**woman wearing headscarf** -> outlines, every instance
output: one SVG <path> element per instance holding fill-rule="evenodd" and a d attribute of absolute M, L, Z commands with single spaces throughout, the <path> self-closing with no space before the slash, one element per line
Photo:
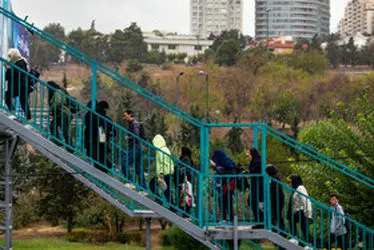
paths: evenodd
<path fill-rule="evenodd" d="M 233 221 L 234 214 L 233 207 L 233 195 L 235 186 L 235 182 L 234 178 L 229 178 L 223 177 L 225 178 L 216 178 L 216 191 L 218 192 L 219 202 L 219 206 L 223 215 L 223 220 L 227 221 L 228 220 Z M 219 149 L 214 151 L 211 162 L 211 164 L 218 175 L 236 175 L 236 165 L 228 156 L 223 150 Z"/>
<path fill-rule="evenodd" d="M 50 121 L 50 127 L 49 125 L 51 135 L 55 138 L 63 140 L 67 143 L 71 144 L 70 136 L 71 132 L 69 134 L 71 120 L 73 119 L 72 114 L 69 108 L 68 103 L 72 101 L 65 97 L 69 96 L 67 91 L 59 86 L 56 82 L 52 81 L 48 81 L 48 100 L 50 115 L 51 116 Z M 61 91 L 63 93 L 58 93 L 57 91 Z"/>
<path fill-rule="evenodd" d="M 111 162 L 106 160 L 108 145 L 106 141 L 110 139 L 112 127 L 111 124 L 106 121 L 103 117 L 107 117 L 106 114 L 106 110 L 110 107 L 106 101 L 102 101 L 96 104 L 96 113 L 92 112 L 89 110 L 86 114 L 84 118 L 85 131 L 84 134 L 84 143 L 86 151 L 86 154 L 94 160 L 94 166 L 99 169 L 106 173 L 109 171 L 107 169 L 112 167 Z M 87 105 L 90 109 L 92 106 L 92 100 Z M 101 116 L 97 115 L 100 114 Z"/>
<path fill-rule="evenodd" d="M 26 59 L 21 56 L 20 52 L 16 49 L 13 48 L 8 50 L 8 60 L 19 68 L 14 67 L 10 67 L 6 70 L 5 79 L 7 83 L 7 90 L 5 94 L 5 100 L 7 107 L 8 105 L 9 110 L 13 111 L 12 102 L 13 98 L 19 97 L 21 106 L 24 112 L 26 118 L 29 122 L 31 119 L 31 113 L 29 105 L 29 95 L 30 91 L 29 90 L 31 87 L 31 83 L 28 79 L 26 74 L 17 68 L 21 69 L 28 73 L 28 63 Z"/>
<path fill-rule="evenodd" d="M 179 159 L 183 164 L 180 163 L 176 164 L 174 174 L 174 181 L 177 189 L 176 196 L 176 201 L 179 202 L 179 206 L 183 211 L 184 209 L 188 215 L 194 202 L 192 181 L 192 177 L 190 168 L 194 168 L 194 164 L 192 158 L 192 153 L 190 149 L 184 146 L 181 150 L 181 155 Z"/>
<path fill-rule="evenodd" d="M 264 223 L 264 196 L 263 177 L 257 176 L 253 176 L 255 177 L 251 177 L 250 186 L 250 196 L 248 200 L 249 206 L 252 210 L 255 218 L 255 222 L 260 223 Z M 259 175 L 262 173 L 262 169 L 261 156 L 256 148 L 251 148 L 247 154 L 249 161 L 250 159 L 249 173 L 255 175 Z"/>
<path fill-rule="evenodd" d="M 312 219 L 312 206 L 311 201 L 307 199 L 309 195 L 307 190 L 303 184 L 301 177 L 297 175 L 294 175 L 289 178 L 291 187 L 297 191 L 292 193 L 291 198 L 289 202 L 288 209 L 288 218 L 290 226 L 291 234 L 296 236 L 297 228 L 297 224 L 299 224 L 305 240 L 306 242 L 310 242 L 310 236 L 308 231 L 309 229 L 309 224 Z"/>
<path fill-rule="evenodd" d="M 166 141 L 162 135 L 158 134 L 152 140 L 153 145 L 158 149 L 156 152 L 156 174 L 150 182 L 150 188 L 153 193 L 157 195 L 161 192 L 165 197 L 168 202 L 174 205 L 175 203 L 172 196 L 171 189 L 173 183 L 172 179 L 174 175 L 174 161 L 170 156 L 171 152 L 167 146 Z"/>
<path fill-rule="evenodd" d="M 269 165 L 266 169 L 266 173 L 271 177 L 270 182 L 270 189 L 271 207 L 272 221 L 273 225 L 275 225 L 280 229 L 285 232 L 287 230 L 286 229 L 283 216 L 283 211 L 285 203 L 285 198 L 282 186 L 277 181 L 281 182 L 280 178 L 279 177 L 278 170 L 275 166 L 271 165 Z M 281 232 L 281 235 L 286 236 L 285 234 Z"/>
<path fill-rule="evenodd" d="M 98 160 L 101 165 L 107 167 L 105 168 L 101 167 L 102 171 L 106 173 L 108 172 L 107 169 L 111 169 L 112 168 L 111 153 L 110 141 L 116 134 L 116 132 L 112 125 L 112 119 L 107 116 L 107 110 L 109 109 L 109 105 L 107 101 L 100 101 L 97 105 L 96 109 L 97 113 L 101 115 L 99 118 L 99 141 Z"/>

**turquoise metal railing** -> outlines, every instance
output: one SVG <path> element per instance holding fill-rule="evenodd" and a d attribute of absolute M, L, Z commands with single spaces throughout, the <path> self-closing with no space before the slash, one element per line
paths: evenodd
<path fill-rule="evenodd" d="M 97 73 L 101 73 L 109 77 L 118 83 L 122 84 L 136 93 L 142 96 L 158 105 L 162 107 L 186 121 L 198 127 L 202 124 L 198 119 L 170 104 L 158 96 L 149 91 L 145 89 L 121 75 L 117 72 L 87 56 L 78 50 L 59 40 L 55 38 L 49 34 L 39 29 L 32 24 L 27 21 L 27 17 L 23 19 L 8 11 L 1 7 L 0 8 L 0 14 L 1 14 L 24 27 L 34 34 L 39 36 L 43 39 L 71 55 L 75 58 L 90 66 L 92 75 L 92 100 L 96 101 L 97 77 Z"/>
<path fill-rule="evenodd" d="M 92 93 L 93 105 L 88 107 L 79 103 L 60 90 L 52 88 L 46 83 L 41 81 L 37 84 L 39 103 L 35 108 L 40 110 L 38 119 L 33 114 L 31 125 L 41 133 L 60 145 L 80 156 L 104 171 L 124 181 L 130 182 L 138 188 L 147 192 L 149 196 L 180 214 L 187 217 L 200 226 L 229 225 L 232 212 L 237 213 L 241 225 L 258 225 L 270 230 L 276 229 L 272 222 L 271 195 L 265 171 L 267 152 L 266 138 L 273 137 L 308 156 L 372 188 L 374 187 L 374 180 L 336 161 L 289 137 L 268 126 L 261 124 L 205 124 L 190 115 L 171 105 L 149 91 L 130 81 L 116 72 L 88 57 L 82 53 L 39 29 L 33 25 L 0 7 L 0 13 L 6 17 L 28 29 L 42 38 L 90 66 L 92 75 Z M 200 170 L 198 171 L 166 154 L 152 145 L 112 122 L 106 117 L 96 111 L 96 81 L 98 73 L 102 73 L 117 82 L 195 126 L 200 129 Z M 238 189 L 240 179 L 236 176 L 219 176 L 210 174 L 209 165 L 209 141 L 210 129 L 216 127 L 245 127 L 252 128 L 254 132 L 253 147 L 259 148 L 259 142 L 261 138 L 262 176 L 244 176 L 251 181 L 255 178 L 263 178 L 262 190 L 264 199 L 248 199 L 249 192 Z M 150 177 L 157 173 L 154 160 L 158 151 L 168 164 L 174 164 L 176 175 L 163 176 L 159 182 L 157 178 L 152 181 Z M 96 127 L 101 125 L 107 135 L 104 143 L 88 146 L 84 143 L 93 136 L 92 125 Z M 132 168 L 127 168 L 123 171 L 122 165 L 128 166 L 130 153 L 133 159 L 140 161 L 141 169 L 148 174 L 144 184 L 141 178 L 134 179 L 135 176 L 142 176 Z M 365 244 L 371 246 L 372 239 L 366 235 L 372 235 L 368 229 L 355 224 L 357 233 L 353 236 L 364 239 Z M 186 204 L 187 196 L 181 189 L 188 181 L 192 188 L 194 204 L 196 203 L 196 209 L 192 208 Z M 230 184 L 234 180 L 234 190 L 224 192 L 224 187 L 212 188 L 217 179 Z M 28 74 L 1 58 L 1 65 L 8 64 L 13 71 L 18 70 L 21 74 Z M 84 132 L 83 125 L 80 121 L 85 119 L 90 122 L 88 137 Z M 73 105 L 78 110 L 74 113 L 65 113 L 65 108 Z M 259 213 L 259 206 L 261 202 L 263 216 L 253 216 L 253 208 Z M 301 243 L 317 246 L 305 240 L 299 239 L 295 233 L 287 236 L 297 237 Z M 8 110 L 24 122 L 26 120 L 20 115 Z M 43 117 L 41 111 L 47 109 L 48 117 Z M 48 99 L 50 91 L 54 92 L 51 103 Z M 166 194 L 163 186 L 165 181 L 169 188 Z M 136 143 L 130 143 L 128 137 L 135 139 Z M 93 151 L 98 154 L 103 153 L 103 157 L 96 157 Z M 141 149 L 140 155 L 136 150 L 138 144 Z M 323 206 L 320 210 L 325 214 L 327 210 Z M 20 88 L 21 82 L 12 84 Z M 77 126 L 65 125 L 77 123 Z M 136 206 L 130 201 L 130 207 Z M 314 202 L 318 208 L 320 204 Z M 115 195 L 114 191 L 107 190 Z M 322 221 L 327 223 L 328 218 Z M 233 208 L 229 202 L 233 202 Z M 151 186 L 153 191 L 148 190 Z"/>
<path fill-rule="evenodd" d="M 302 244 L 307 245 L 316 249 L 330 249 L 333 247 L 345 249 L 374 249 L 374 230 L 369 228 L 325 205 L 309 196 L 299 192 L 278 180 L 269 177 L 269 181 L 272 182 L 274 193 L 270 193 L 271 212 L 272 224 L 272 230 L 282 235 L 290 237 L 295 239 Z M 286 204 L 291 203 L 292 215 L 286 210 Z M 310 205 L 311 209 L 311 214 L 307 215 L 304 208 Z M 289 222 L 286 227 L 279 225 L 281 220 Z M 284 200 L 279 200 L 279 192 L 284 192 Z M 298 197 L 298 203 L 296 203 L 289 197 Z M 301 209 L 303 213 L 297 213 L 295 207 Z M 332 225 L 333 221 L 337 223 Z M 284 204 L 283 208 L 280 204 Z"/>
<path fill-rule="evenodd" d="M 325 155 L 320 153 L 309 146 L 301 143 L 269 126 L 265 125 L 268 136 L 273 137 L 287 145 L 308 156 L 312 159 L 320 162 L 356 180 L 366 185 L 371 188 L 374 188 L 374 179 L 371 178 L 361 173 L 355 169 L 353 169 Z"/>
<path fill-rule="evenodd" d="M 84 159 L 103 171 L 123 181 L 130 182 L 140 190 L 147 192 L 148 196 L 179 214 L 189 218 L 201 228 L 220 225 L 224 226 L 232 225 L 232 216 L 238 216 L 240 225 L 256 225 L 296 239 L 300 243 L 317 248 L 331 244 L 334 239 L 327 238 L 331 230 L 331 216 L 337 213 L 311 197 L 305 197 L 306 201 L 314 207 L 311 223 L 305 220 L 310 231 L 303 236 L 295 226 L 288 228 L 279 225 L 279 217 L 282 213 L 284 218 L 286 197 L 283 203 L 283 211 L 272 203 L 273 196 L 270 187 L 270 180 L 278 184 L 287 195 L 298 192 L 279 182 L 268 177 L 265 173 L 267 152 L 266 143 L 267 135 L 273 136 L 266 127 L 260 124 L 248 124 L 254 131 L 254 145 L 261 146 L 262 174 L 236 175 L 221 175 L 211 174 L 209 167 L 209 144 L 203 144 L 209 136 L 208 126 L 202 125 L 201 136 L 201 158 L 203 167 L 200 172 L 174 158 L 151 144 L 112 122 L 98 107 L 96 111 L 78 102 L 63 91 L 55 88 L 44 82 L 39 80 L 33 88 L 39 90 L 32 95 L 37 101 L 26 102 L 25 116 L 27 117 L 29 103 L 36 106 L 31 108 L 40 112 L 34 112 L 30 121 L 6 105 L 1 108 L 14 115 L 21 121 L 29 124 L 36 130 L 56 143 Z M 8 90 L 10 94 L 0 96 L 21 96 L 22 91 L 28 91 L 28 86 L 33 76 L 1 57 L 0 63 L 3 68 L 6 64 L 11 77 Z M 349 234 L 345 236 L 348 247 L 355 248 L 358 244 L 366 249 L 373 247 L 373 230 L 362 225 L 350 218 L 343 216 L 347 220 L 351 221 Z M 86 174 L 81 173 L 132 209 L 136 208 L 136 204 L 122 197 L 108 187 Z M 142 184 L 142 174 L 137 173 L 134 167 L 129 167 L 129 154 L 140 161 L 140 168 L 149 175 Z M 155 163 L 155 159 L 162 161 L 160 168 L 167 174 L 166 167 L 173 165 L 175 169 L 168 174 L 159 175 Z M 104 132 L 106 140 L 100 141 L 98 129 L 100 126 Z M 249 180 L 250 184 L 256 183 L 256 188 L 252 189 L 244 184 L 245 180 Z M 191 187 L 192 197 L 189 197 L 185 189 L 188 182 Z M 302 226 L 303 220 L 298 217 L 298 227 Z M 143 148 L 140 153 L 136 153 L 136 148 Z M 261 145 L 259 141 L 259 132 L 261 132 Z M 1 99 L 0 103 L 9 103 Z M 196 202 L 196 209 L 192 208 Z M 152 175 L 157 177 L 151 180 Z M 24 97 L 29 95 L 25 92 Z M 279 198 L 275 201 L 280 202 Z"/>
<path fill-rule="evenodd" d="M 33 88 L 39 90 L 34 92 L 32 97 L 28 96 L 28 88 L 31 83 L 30 79 L 37 80 L 27 72 L 0 57 L 0 67 L 7 65 L 7 69 L 13 77 L 8 84 L 7 94 L 0 96 L 11 97 L 20 96 L 22 91 L 27 100 L 26 109 L 23 116 L 14 110 L 14 105 L 8 106 L 10 100 L 0 100 L 1 108 L 15 116 L 21 121 L 30 125 L 43 135 L 64 148 L 89 162 L 95 167 L 123 181 L 130 182 L 138 189 L 147 192 L 148 196 L 167 207 L 199 224 L 202 219 L 195 213 L 195 209 L 181 205 L 173 199 L 176 193 L 187 198 L 186 192 L 179 192 L 181 187 L 188 181 L 198 201 L 200 194 L 196 192 L 200 178 L 199 172 L 146 141 L 111 121 L 99 108 L 95 111 L 80 103 L 60 89 L 54 87 L 39 79 Z M 29 121 L 25 118 L 32 111 L 28 109 L 30 103 L 38 105 L 33 108 L 34 112 Z M 137 163 L 136 167 L 130 161 L 131 156 Z M 102 185 L 86 174 L 85 175 L 97 184 Z M 29 101 L 28 98 L 37 98 L 37 101 Z M 174 170 L 178 171 L 179 175 L 174 175 Z M 155 158 L 160 163 L 156 166 Z M 100 127 L 103 132 L 100 137 Z M 115 197 L 115 192 L 110 193 Z M 168 165 L 173 167 L 167 169 Z M 148 178 L 143 174 L 147 173 Z M 35 112 L 38 108 L 40 112 Z M 167 189 L 163 188 L 165 184 Z"/>

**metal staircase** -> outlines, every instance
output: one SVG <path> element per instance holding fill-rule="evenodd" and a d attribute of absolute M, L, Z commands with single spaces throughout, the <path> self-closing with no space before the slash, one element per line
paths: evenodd
<path fill-rule="evenodd" d="M 338 215 L 335 211 L 310 197 L 304 198 L 314 206 L 312 229 L 309 236 L 301 237 L 299 232 L 289 232 L 278 226 L 273 220 L 275 213 L 271 205 L 270 181 L 275 181 L 265 174 L 267 154 L 267 137 L 273 137 L 289 146 L 347 176 L 370 188 L 374 188 L 374 180 L 322 154 L 263 124 L 215 124 L 202 122 L 175 107 L 112 70 L 38 29 L 33 25 L 0 7 L 0 14 L 23 26 L 42 38 L 87 64 L 92 69 L 92 99 L 94 104 L 96 99 L 96 85 L 97 73 L 103 74 L 181 119 L 195 126 L 200 132 L 200 169 L 195 169 L 140 138 L 98 113 L 94 106 L 88 107 L 78 102 L 61 91 L 50 86 L 46 82 L 39 80 L 36 87 L 38 101 L 37 106 L 32 108 L 39 110 L 39 114 L 46 110 L 51 115 L 34 117 L 31 122 L 26 121 L 23 116 L 8 109 L 4 104 L 4 93 L 0 93 L 0 130 L 3 135 L 5 148 L 4 165 L 4 203 L 5 221 L 4 229 L 6 233 L 7 249 L 11 249 L 11 190 L 10 159 L 18 137 L 35 148 L 69 173 L 96 192 L 109 202 L 131 216 L 138 216 L 146 218 L 162 217 L 167 219 L 203 244 L 212 249 L 228 248 L 239 249 L 239 240 L 266 239 L 285 249 L 303 249 L 287 240 L 291 238 L 304 245 L 314 248 L 330 247 L 332 242 L 325 243 L 326 236 L 330 233 L 330 219 L 333 214 Z M 262 161 L 262 173 L 257 175 L 213 175 L 209 167 L 210 151 L 209 145 L 210 130 L 216 128 L 244 127 L 253 129 L 254 140 L 253 145 L 261 151 Z M 113 167 L 123 165 L 124 156 L 130 152 L 128 137 L 134 138 L 144 149 L 141 157 L 142 167 L 148 175 L 147 186 L 152 183 L 150 179 L 157 173 L 154 160 L 157 156 L 163 158 L 163 167 L 167 162 L 175 165 L 175 171 L 185 168 L 183 177 L 191 179 L 197 208 L 190 211 L 173 201 L 162 192 L 155 192 L 140 186 L 138 182 Z M 115 136 L 104 142 L 104 148 L 111 147 L 111 152 L 101 152 L 112 160 L 113 165 L 104 163 L 88 153 L 83 147 L 85 140 L 94 140 L 90 136 L 86 137 L 73 132 L 62 139 L 57 132 L 49 129 L 51 121 L 61 117 L 59 126 L 63 127 L 75 123 L 85 115 L 107 126 Z M 263 218 L 253 218 L 253 204 L 247 202 L 248 191 L 239 186 L 238 177 L 250 179 L 259 178 L 263 179 Z M 360 243 L 366 249 L 374 249 L 374 231 L 350 218 L 339 215 L 352 222 L 349 236 L 349 249 L 356 248 Z M 214 188 L 217 180 L 229 182 L 234 179 L 234 191 L 228 195 L 222 188 Z M 30 74 L 4 59 L 0 57 L 0 67 L 6 65 L 12 70 L 33 78 Z M 79 109 L 76 113 L 55 112 L 73 104 Z M 222 211 L 229 202 L 233 207 L 228 209 L 228 215 L 234 219 L 225 221 Z M 298 192 L 281 183 L 276 184 L 288 194 Z M 171 178 L 169 185 L 172 189 L 180 184 L 182 180 Z M 125 186 L 126 182 L 133 184 L 140 191 L 146 192 L 147 196 Z M 51 89 L 55 94 L 53 104 L 46 101 Z M 79 129 L 75 127 L 71 131 L 81 131 L 85 128 Z M 100 171 L 97 167 L 104 169 L 107 173 Z M 254 225 L 263 227 L 257 230 Z M 20 82 L 13 82 L 15 87 Z M 155 183 L 156 190 L 160 189 Z M 90 123 L 90 127 L 97 124 Z"/>

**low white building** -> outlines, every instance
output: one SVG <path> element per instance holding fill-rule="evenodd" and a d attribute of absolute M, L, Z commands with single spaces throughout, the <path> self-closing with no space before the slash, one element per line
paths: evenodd
<path fill-rule="evenodd" d="M 213 40 L 199 39 L 198 37 L 187 35 L 178 35 L 174 34 L 170 35 L 164 34 L 160 34 L 156 35 L 154 32 L 150 32 L 143 33 L 144 40 L 148 47 L 148 51 L 156 50 L 160 52 L 164 51 L 167 54 L 171 54 L 186 53 L 188 57 L 197 56 L 195 55 L 201 54 L 213 44 Z"/>
<path fill-rule="evenodd" d="M 367 43 L 370 38 L 363 35 L 359 33 L 354 36 L 353 37 L 354 44 L 360 49 L 367 44 Z M 342 45 L 347 44 L 349 43 L 350 37 L 344 37 L 344 38 L 339 41 L 338 40 L 338 45 Z"/>

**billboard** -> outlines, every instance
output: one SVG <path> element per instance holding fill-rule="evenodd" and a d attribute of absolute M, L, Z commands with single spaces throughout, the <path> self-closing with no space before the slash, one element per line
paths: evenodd
<path fill-rule="evenodd" d="M 30 51 L 31 35 L 29 31 L 25 28 L 2 15 L 0 15 L 0 35 L 1 33 L 0 42 L 0 56 L 7 59 L 7 52 L 9 48 L 16 48 L 20 51 L 21 55 L 25 58 L 30 62 Z M 5 80 L 5 69 L 2 67 L 0 67 L 0 75 L 1 79 L 0 84 L 0 95 L 0 100 L 4 100 L 3 96 L 1 96 L 5 94 L 6 87 Z M 11 0 L 0 0 L 0 6 L 6 10 L 13 13 L 13 10 Z M 18 111 L 19 104 L 18 100 L 16 105 Z"/>

